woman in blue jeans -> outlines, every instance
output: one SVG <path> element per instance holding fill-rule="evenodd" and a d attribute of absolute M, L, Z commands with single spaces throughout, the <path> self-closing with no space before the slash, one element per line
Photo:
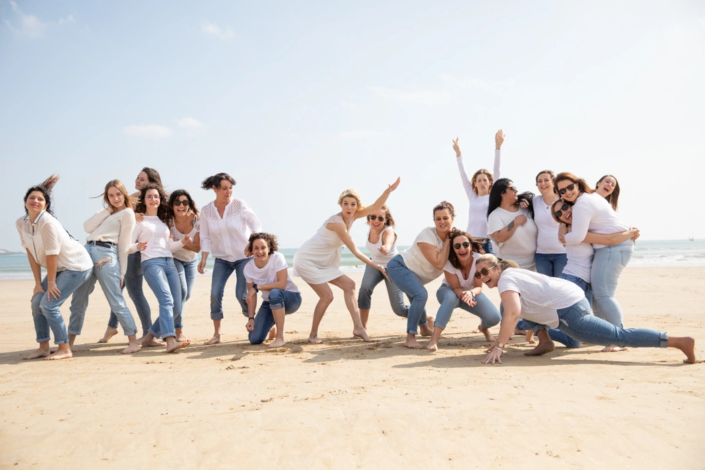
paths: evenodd
<path fill-rule="evenodd" d="M 557 328 L 576 340 L 592 344 L 605 345 L 615 344 L 624 347 L 672 347 L 681 350 L 686 356 L 685 363 L 695 363 L 694 340 L 689 337 L 668 337 L 667 333 L 646 329 L 626 329 L 615 326 L 597 317 L 590 315 L 590 308 L 582 290 L 574 284 L 562 279 L 552 278 L 520 268 L 512 261 L 499 259 L 490 253 L 480 257 L 476 264 L 476 275 L 490 288 L 498 288 L 505 310 L 497 340 L 489 350 L 487 356 L 482 362 L 488 364 L 501 363 L 501 356 L 520 318 L 535 326 L 541 326 Z M 543 354 L 553 351 L 554 347 L 545 328 L 538 331 L 539 347 Z"/>
<path fill-rule="evenodd" d="M 436 294 L 440 305 L 435 321 L 433 335 L 427 349 L 433 351 L 438 349 L 437 344 L 444 329 L 449 321 L 454 309 L 460 308 L 480 317 L 481 321 L 479 331 L 483 333 L 487 341 L 495 341 L 488 329 L 500 323 L 501 318 L 500 313 L 492 303 L 482 292 L 482 282 L 475 278 L 475 262 L 483 252 L 480 244 L 473 241 L 469 234 L 461 230 L 453 229 L 449 237 L 451 246 L 448 260 L 444 267 L 444 280 Z"/>
<path fill-rule="evenodd" d="M 262 344 L 275 325 L 275 338 L 268 348 L 277 348 L 285 345 L 284 332 L 285 315 L 296 312 L 301 305 L 302 299 L 297 287 L 288 275 L 288 267 L 284 255 L 277 252 L 278 244 L 276 236 L 261 232 L 252 234 L 249 238 L 248 249 L 253 255 L 253 260 L 245 266 L 244 273 L 247 283 L 248 291 L 246 299 L 248 306 L 248 321 L 245 327 L 249 333 L 249 340 L 251 344 Z M 262 303 L 255 317 L 258 290 L 262 295 Z"/>
<path fill-rule="evenodd" d="M 536 184 L 540 194 L 532 199 L 534 220 L 538 230 L 537 239 L 537 247 L 535 256 L 536 272 L 552 277 L 560 277 L 567 262 L 566 248 L 558 239 L 558 231 L 559 225 L 551 215 L 551 206 L 559 197 L 555 190 L 553 180 L 555 176 L 554 172 L 550 170 L 544 170 L 536 176 Z"/>
<path fill-rule="evenodd" d="M 37 341 L 40 347 L 24 359 L 44 358 L 51 360 L 71 358 L 72 354 L 64 321 L 60 311 L 61 305 L 91 276 L 93 264 L 89 255 L 80 243 L 73 239 L 53 216 L 51 206 L 51 190 L 58 180 L 58 176 L 52 176 L 39 185 L 29 188 L 24 197 L 25 215 L 15 222 L 22 244 L 26 251 L 35 282 L 35 286 L 31 298 L 31 307 Z M 58 348 L 52 353 L 49 345 L 52 331 Z M 42 281 L 41 274 L 41 267 L 46 268 L 46 276 Z"/>

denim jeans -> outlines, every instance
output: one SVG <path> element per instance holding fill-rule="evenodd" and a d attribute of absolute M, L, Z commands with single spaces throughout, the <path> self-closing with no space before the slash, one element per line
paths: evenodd
<path fill-rule="evenodd" d="M 387 264 L 387 274 L 394 284 L 403 292 L 407 295 L 410 300 L 410 304 L 407 315 L 407 333 L 416 335 L 418 331 L 418 325 L 427 326 L 427 319 L 425 307 L 428 297 L 427 291 L 415 273 L 406 267 L 401 255 L 397 255 Z"/>
<path fill-rule="evenodd" d="M 365 272 L 360 287 L 358 298 L 358 309 L 371 309 L 371 297 L 375 287 L 384 280 L 386 286 L 390 304 L 394 313 L 401 317 L 408 318 L 409 307 L 404 303 L 403 292 L 394 284 L 386 279 L 382 273 L 377 269 L 366 264 Z"/>
<path fill-rule="evenodd" d="M 618 327 L 623 327 L 623 317 L 622 310 L 615 297 L 620 275 L 629 262 L 633 253 L 634 245 L 632 239 L 622 244 L 596 249 L 591 272 L 591 281 L 593 292 L 593 309 L 596 316 L 605 320 Z"/>
<path fill-rule="evenodd" d="M 583 279 L 579 277 L 572 275 L 563 273 L 560 276 L 561 279 L 567 280 L 581 288 L 585 294 L 587 300 L 591 307 L 592 305 L 592 288 L 590 283 L 588 283 Z"/>
<path fill-rule="evenodd" d="M 179 276 L 181 286 L 182 308 L 178 315 L 175 314 L 174 321 L 175 329 L 179 329 L 183 328 L 183 312 L 185 309 L 185 304 L 191 295 L 195 281 L 198 263 L 197 258 L 189 262 L 185 262 L 174 258 L 174 263 Z"/>
<path fill-rule="evenodd" d="M 277 309 L 284 308 L 286 315 L 296 312 L 299 308 L 302 302 L 301 294 L 297 292 L 291 292 L 278 289 L 272 289 L 269 294 L 269 300 L 262 303 L 255 317 L 254 330 L 249 333 L 249 340 L 251 344 L 260 344 L 266 339 L 269 332 L 275 323 L 272 310 Z"/>
<path fill-rule="evenodd" d="M 544 325 L 540 325 L 530 321 L 522 319 L 520 319 L 516 325 L 516 329 L 521 330 L 533 330 L 535 334 L 542 329 L 548 330 L 548 333 L 551 340 L 562 344 L 568 348 L 579 348 L 581 345 L 580 341 L 577 341 L 558 329 L 549 327 Z M 500 313 L 503 317 L 504 310 L 502 305 L 500 302 Z"/>
<path fill-rule="evenodd" d="M 481 245 L 482 248 L 486 254 L 489 253 L 494 254 L 492 245 L 492 241 L 490 238 L 486 238 L 485 240 Z"/>
<path fill-rule="evenodd" d="M 134 305 L 141 323 L 143 336 L 147 333 L 152 324 L 151 319 L 151 309 L 147 300 L 143 292 L 143 271 L 141 263 L 141 254 L 139 251 L 128 256 L 128 264 L 126 273 L 124 279 L 124 285 Z M 118 317 L 111 311 L 108 327 L 117 328 L 118 324 Z"/>
<path fill-rule="evenodd" d="M 71 315 L 69 323 L 68 334 L 81 335 L 90 294 L 94 291 L 96 281 L 98 281 L 113 313 L 119 321 L 125 334 L 129 336 L 137 333 L 134 319 L 125 301 L 120 284 L 121 274 L 116 246 L 106 247 L 89 244 L 85 246 L 94 264 L 90 277 L 74 293 L 71 304 Z M 105 258 L 109 258 L 108 262 L 98 267 L 97 263 Z"/>
<path fill-rule="evenodd" d="M 451 287 L 445 284 L 441 284 L 436 294 L 440 306 L 435 321 L 434 325 L 442 329 L 445 329 L 454 309 L 460 308 L 477 316 L 481 319 L 481 323 L 484 328 L 490 328 L 500 323 L 501 319 L 500 313 L 490 300 L 483 294 L 481 293 L 475 297 L 476 304 L 473 308 L 461 301 Z"/>
<path fill-rule="evenodd" d="M 153 258 L 142 262 L 142 269 L 144 273 L 144 277 L 157 299 L 159 304 L 159 317 L 149 329 L 149 333 L 158 338 L 166 338 L 170 336 L 175 336 L 174 325 L 174 317 L 180 314 L 182 305 L 181 298 L 181 286 L 178 273 L 174 264 L 173 258 L 165 257 Z"/>
<path fill-rule="evenodd" d="M 215 259 L 212 277 L 211 298 L 211 320 L 223 320 L 223 314 L 222 301 L 226 284 L 232 273 L 236 272 L 236 287 L 235 292 L 236 298 L 241 306 L 243 315 L 248 317 L 248 308 L 246 300 L 247 288 L 247 284 L 243 273 L 245 265 L 252 259 L 251 257 L 232 262 L 227 261 L 217 258 Z"/>
<path fill-rule="evenodd" d="M 535 258 L 536 269 L 538 273 L 551 277 L 560 277 L 567 263 L 567 256 L 565 253 L 559 254 L 550 254 L 536 253 Z"/>
<path fill-rule="evenodd" d="M 63 344 L 68 342 L 68 338 L 65 324 L 62 316 L 60 310 L 61 305 L 92 275 L 92 268 L 85 271 L 71 271 L 67 270 L 58 272 L 56 276 L 56 285 L 61 293 L 58 299 L 48 299 L 46 292 L 48 284 L 46 276 L 41 283 L 45 293 L 39 293 L 32 298 L 31 306 L 36 335 L 36 339 L 38 343 L 44 342 L 50 340 L 50 331 L 54 333 L 55 344 Z"/>

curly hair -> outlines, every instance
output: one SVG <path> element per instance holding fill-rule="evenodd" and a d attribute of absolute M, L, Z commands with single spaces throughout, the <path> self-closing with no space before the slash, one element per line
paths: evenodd
<path fill-rule="evenodd" d="M 232 186 L 236 186 L 236 180 L 226 173 L 221 172 L 215 175 L 207 177 L 201 184 L 201 188 L 205 190 L 209 190 L 214 188 L 218 188 L 223 180 L 230 182 Z"/>
<path fill-rule="evenodd" d="M 388 226 L 395 227 L 395 222 L 389 209 L 386 205 L 383 205 L 380 209 L 385 211 L 385 226 Z M 369 226 L 371 220 L 370 218 L 371 214 L 368 214 L 366 218 L 366 222 Z"/>
<path fill-rule="evenodd" d="M 268 246 L 270 255 L 278 250 L 278 241 L 275 235 L 262 232 L 257 232 L 251 234 L 248 241 L 248 250 L 253 253 L 253 244 L 255 240 L 260 239 L 265 240 Z"/>
<path fill-rule="evenodd" d="M 167 195 L 161 186 L 153 183 L 149 183 L 141 187 L 139 201 L 135 207 L 135 213 L 146 214 L 146 206 L 145 201 L 146 195 L 149 190 L 155 190 L 158 192 L 160 199 L 160 204 L 157 211 L 157 217 L 169 227 L 171 228 L 173 219 L 173 215 L 169 205 Z"/>
<path fill-rule="evenodd" d="M 485 252 L 480 243 L 474 241 L 472 237 L 466 232 L 456 228 L 452 228 L 447 238 L 451 241 L 451 247 L 449 251 L 448 259 L 453 267 L 460 270 L 462 266 L 453 246 L 453 240 L 458 237 L 465 236 L 470 242 L 470 247 L 471 251 L 480 254 L 484 254 Z"/>
<path fill-rule="evenodd" d="M 32 192 L 41 192 L 45 200 L 45 211 L 52 215 L 54 215 L 52 211 L 51 202 L 51 192 L 53 188 L 59 179 L 59 175 L 53 175 L 48 178 L 38 185 L 31 187 L 27 190 L 24 197 L 25 209 L 25 213 L 28 214 L 28 209 L 27 211 L 26 204 L 27 200 Z"/>

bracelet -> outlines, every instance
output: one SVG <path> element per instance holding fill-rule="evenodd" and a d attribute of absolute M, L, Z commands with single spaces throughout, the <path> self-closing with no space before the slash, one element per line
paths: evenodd
<path fill-rule="evenodd" d="M 254 320 L 255 317 L 249 317 L 248 315 L 248 320 Z"/>

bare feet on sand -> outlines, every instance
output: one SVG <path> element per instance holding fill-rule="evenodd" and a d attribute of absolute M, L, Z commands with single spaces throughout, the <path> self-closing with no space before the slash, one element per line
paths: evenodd
<path fill-rule="evenodd" d="M 274 327 L 269 331 L 268 335 L 268 339 L 271 340 L 275 339 L 276 337 L 276 327 Z"/>
<path fill-rule="evenodd" d="M 102 344 L 104 343 L 108 343 L 109 340 L 118 333 L 118 329 L 117 328 L 107 327 L 103 337 L 97 342 Z"/>
<path fill-rule="evenodd" d="M 490 334 L 489 328 L 485 328 L 480 325 L 479 327 L 478 325 L 478 332 L 482 332 L 488 342 L 494 342 L 495 340 L 491 333 Z"/>
<path fill-rule="evenodd" d="M 602 349 L 601 352 L 618 352 L 627 351 L 628 349 L 629 348 L 624 348 L 612 345 L 611 345 Z"/>
<path fill-rule="evenodd" d="M 309 343 L 314 344 L 320 344 L 324 341 L 323 340 L 319 339 L 317 335 L 313 335 L 315 336 L 309 336 L 308 341 Z"/>
<path fill-rule="evenodd" d="M 25 357 L 24 360 L 30 360 L 38 358 L 47 357 L 51 354 L 49 347 L 44 348 L 40 347 L 31 354 Z"/>
<path fill-rule="evenodd" d="M 121 351 L 121 354 L 130 354 L 135 353 L 141 351 L 142 347 L 139 343 L 134 343 L 136 344 L 132 344 L 128 345 L 128 347 Z"/>
<path fill-rule="evenodd" d="M 432 336 L 435 324 L 435 318 L 431 316 L 427 316 L 427 325 L 425 326 L 420 326 L 420 332 L 421 336 L 427 337 Z"/>
<path fill-rule="evenodd" d="M 161 341 L 160 341 L 155 338 L 154 337 L 150 338 L 145 337 L 142 341 L 141 343 L 142 347 L 162 347 L 166 345 L 167 344 Z"/>
<path fill-rule="evenodd" d="M 423 347 L 416 339 L 415 335 L 409 334 L 407 334 L 407 337 L 405 342 L 405 346 L 410 349 L 423 349 Z"/>
<path fill-rule="evenodd" d="M 167 345 L 166 353 L 172 353 L 179 349 L 184 348 L 190 345 L 190 341 L 174 341 Z"/>
<path fill-rule="evenodd" d="M 554 351 L 555 347 L 554 343 L 551 341 L 540 341 L 538 345 L 533 349 L 524 353 L 525 356 L 539 356 Z"/>
<path fill-rule="evenodd" d="M 438 350 L 438 348 L 437 343 L 431 342 L 426 346 L 427 351 L 428 350 L 434 352 Z"/>
<path fill-rule="evenodd" d="M 682 361 L 685 363 L 688 364 L 693 364 L 697 362 L 694 350 L 694 346 L 695 342 L 692 337 L 673 337 L 668 339 L 668 346 L 676 348 L 682 351 L 686 355 L 687 359 Z"/>
<path fill-rule="evenodd" d="M 267 348 L 278 348 L 283 347 L 286 343 L 284 339 L 274 339 L 276 340 L 268 345 L 267 344 Z"/>
<path fill-rule="evenodd" d="M 210 340 L 203 344 L 208 345 L 212 345 L 217 344 L 221 342 L 221 335 L 219 334 L 214 334 L 214 335 Z"/>
<path fill-rule="evenodd" d="M 357 328 L 353 330 L 353 336 L 356 337 L 363 339 L 366 342 L 371 342 L 373 341 L 368 335 L 365 329 L 363 328 Z"/>
<path fill-rule="evenodd" d="M 72 354 L 71 350 L 68 346 L 68 344 L 63 344 L 59 346 L 57 351 L 52 353 L 52 354 L 45 358 L 45 360 L 58 360 L 71 358 Z"/>
<path fill-rule="evenodd" d="M 183 334 L 183 330 L 179 328 L 180 329 L 175 329 L 176 339 L 176 340 L 180 342 L 191 341 Z"/>

